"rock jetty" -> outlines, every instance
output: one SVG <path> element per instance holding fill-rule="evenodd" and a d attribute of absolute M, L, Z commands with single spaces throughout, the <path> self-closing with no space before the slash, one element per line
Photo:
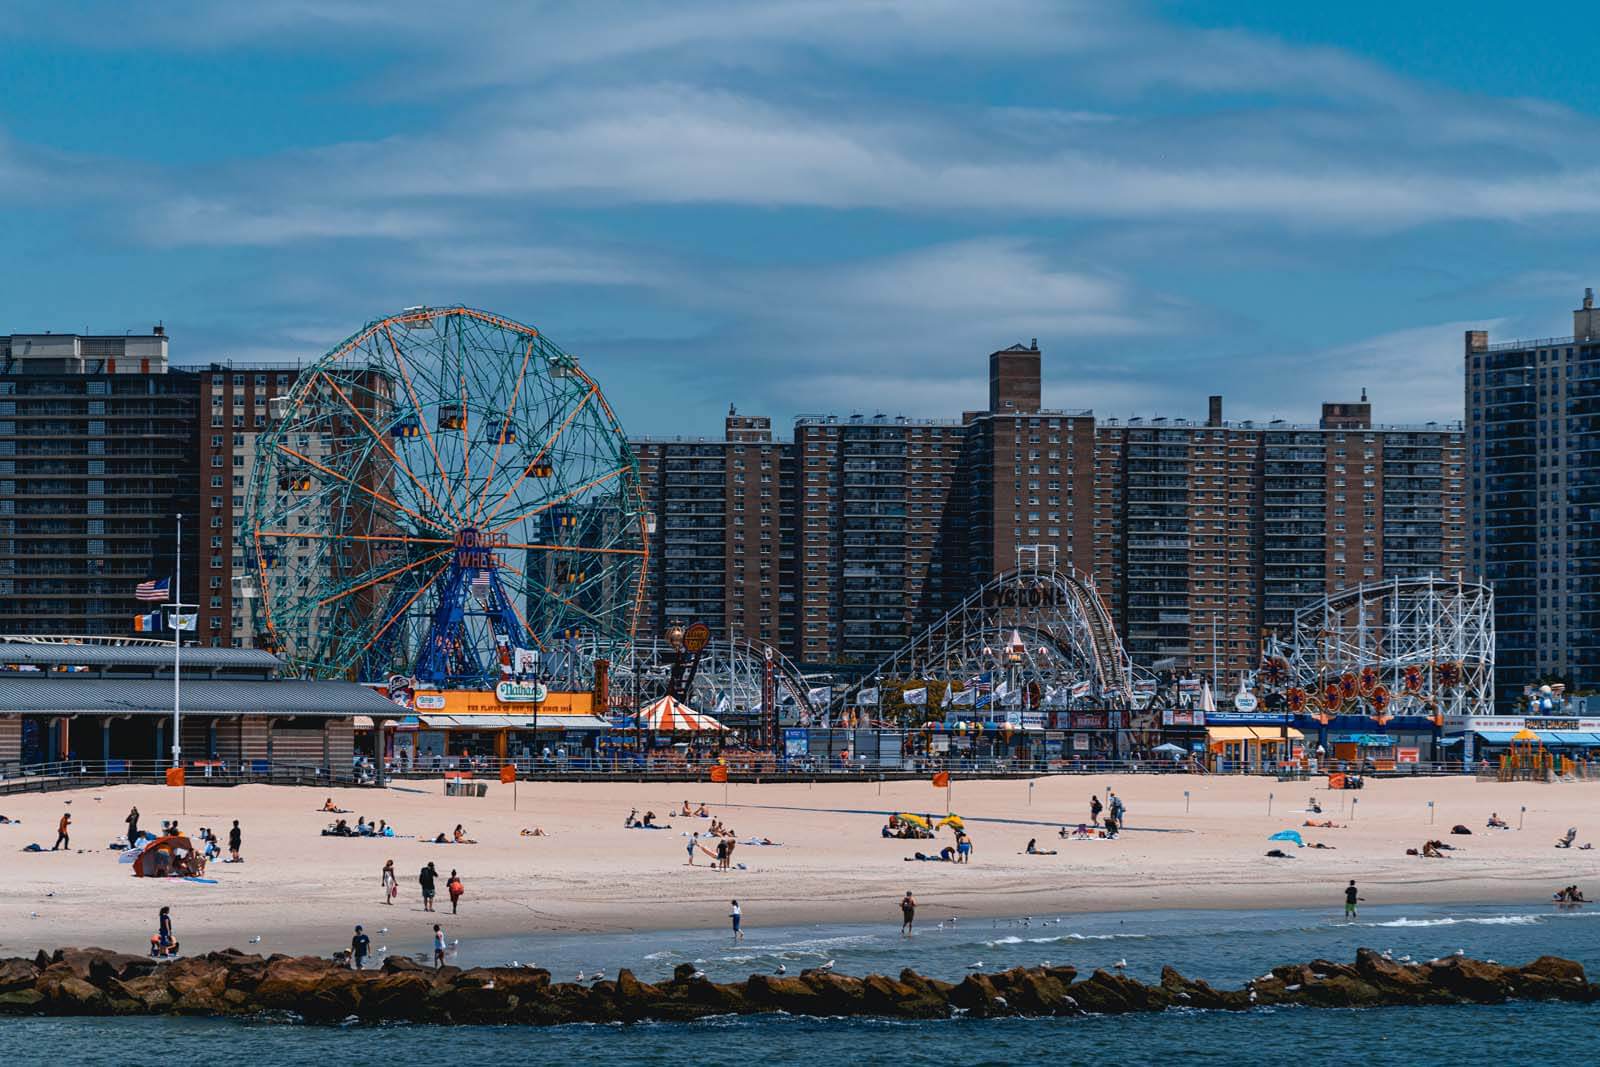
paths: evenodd
<path fill-rule="evenodd" d="M 389 958 L 379 970 L 359 972 L 320 957 L 259 956 L 231 950 L 166 962 L 94 948 L 71 948 L 35 957 L 0 960 L 0 1014 L 69 1016 L 148 1015 L 244 1016 L 288 1012 L 312 1023 L 409 1021 L 442 1024 L 553 1024 L 696 1020 L 704 1017 L 778 1012 L 815 1017 L 870 1016 L 909 1019 L 1015 1016 L 1068 1016 L 1162 1011 L 1171 1008 L 1237 1010 L 1280 1005 L 1337 1008 L 1498 1003 L 1515 1000 L 1596 1001 L 1600 994 L 1577 962 L 1547 955 L 1520 967 L 1456 956 L 1423 963 L 1402 963 L 1362 948 L 1352 965 L 1321 960 L 1282 966 L 1236 990 L 1219 989 L 1166 967 L 1156 985 L 1098 969 L 1082 980 L 1073 967 L 1053 966 L 971 974 L 954 984 L 904 970 L 897 976 L 852 977 L 816 968 L 792 977 L 753 975 L 743 982 L 713 983 L 685 964 L 662 983 L 645 983 L 624 969 L 613 979 L 589 983 L 553 982 L 548 971 L 530 968 L 427 968 L 409 959 Z"/>

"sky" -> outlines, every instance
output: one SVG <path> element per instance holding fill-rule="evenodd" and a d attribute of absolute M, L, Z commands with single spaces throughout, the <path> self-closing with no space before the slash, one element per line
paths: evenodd
<path fill-rule="evenodd" d="M 985 404 L 987 353 L 1035 337 L 1044 352 L 1045 404 L 1110 416 L 1204 417 L 1207 394 L 1223 393 L 1228 417 L 1314 422 L 1319 402 L 1369 393 L 1381 423 L 1460 419 L 1462 330 L 1486 327 L 1495 339 L 1566 334 L 1585 285 L 1600 285 L 1592 253 L 1600 174 L 1595 67 L 1571 29 L 1592 19 L 1583 7 L 1428 2 L 1332 4 L 1045 0 L 639 0 L 623 4 L 410 0 L 170 0 L 158 5 L 12 0 L 0 7 L 0 332 L 169 330 L 174 363 L 310 361 L 368 322 L 412 305 L 465 303 L 536 325 L 597 377 L 630 434 L 719 435 L 726 407 L 772 416 L 782 435 L 797 413 L 953 415 Z"/>

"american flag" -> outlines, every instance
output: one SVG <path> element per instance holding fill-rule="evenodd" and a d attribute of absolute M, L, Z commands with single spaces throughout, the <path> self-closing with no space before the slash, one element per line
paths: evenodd
<path fill-rule="evenodd" d="M 491 585 L 491 572 L 487 569 L 478 569 L 475 573 L 471 583 L 473 590 L 480 593 L 488 591 Z"/>
<path fill-rule="evenodd" d="M 141 601 L 161 602 L 168 599 L 170 579 L 162 578 L 139 583 L 136 588 L 136 598 Z"/>

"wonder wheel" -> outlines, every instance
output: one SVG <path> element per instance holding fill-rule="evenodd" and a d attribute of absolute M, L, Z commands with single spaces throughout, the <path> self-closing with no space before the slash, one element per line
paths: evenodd
<path fill-rule="evenodd" d="M 259 437 L 245 524 L 247 559 L 258 586 L 257 641 L 278 651 L 305 675 L 379 681 L 397 673 L 440 688 L 485 688 L 510 675 L 553 674 L 579 647 L 621 650 L 631 639 L 648 545 L 636 462 L 598 384 L 568 355 L 530 326 L 466 307 L 416 308 L 373 322 L 304 370 L 287 396 L 273 400 L 269 427 Z"/>

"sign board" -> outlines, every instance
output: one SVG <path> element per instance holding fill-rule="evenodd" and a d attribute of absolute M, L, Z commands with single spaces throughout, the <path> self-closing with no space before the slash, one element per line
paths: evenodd
<path fill-rule="evenodd" d="M 519 677 L 537 673 L 539 668 L 539 653 L 536 649 L 514 648 L 513 653 L 513 673 Z"/>
<path fill-rule="evenodd" d="M 1417 747 L 1400 747 L 1396 749 L 1396 762 L 1400 764 L 1415 764 L 1420 762 L 1420 749 Z"/>
<path fill-rule="evenodd" d="M 806 729 L 786 728 L 784 732 L 784 750 L 786 758 L 803 757 L 809 754 L 809 733 Z"/>
<path fill-rule="evenodd" d="M 1090 746 L 1090 738 L 1088 734 L 1084 733 L 1075 733 L 1073 736 L 1073 742 L 1072 746 L 1074 750 L 1079 752 L 1088 751 Z"/>
<path fill-rule="evenodd" d="M 495 696 L 500 703 L 524 703 L 543 704 L 548 697 L 548 690 L 545 685 L 536 683 L 523 683 L 508 681 L 501 681 L 496 685 Z"/>
<path fill-rule="evenodd" d="M 403 708 L 412 708 L 413 700 L 415 684 L 414 679 L 403 675 L 395 674 L 389 677 L 386 688 L 388 697 L 395 704 Z"/>
<path fill-rule="evenodd" d="M 1239 712 L 1246 713 L 1254 712 L 1257 708 L 1258 702 L 1254 694 L 1250 691 L 1241 689 L 1234 697 L 1234 706 Z"/>
<path fill-rule="evenodd" d="M 414 694 L 412 706 L 417 710 L 426 710 L 437 711 L 444 710 L 447 706 L 445 694 L 435 692 L 421 692 Z"/>
<path fill-rule="evenodd" d="M 692 653 L 698 653 L 704 649 L 710 640 L 710 629 L 704 623 L 696 622 L 687 628 L 684 633 L 683 640 L 684 649 Z"/>
<path fill-rule="evenodd" d="M 1162 710 L 1162 721 L 1164 726 L 1204 726 L 1206 722 L 1207 712 L 1198 709 L 1188 708 L 1167 708 Z"/>
<path fill-rule="evenodd" d="M 430 697 L 439 699 L 439 706 L 422 710 L 438 711 L 454 716 L 487 715 L 505 716 L 509 710 L 494 691 L 469 691 L 457 690 L 417 694 L 419 699 Z M 595 714 L 593 694 L 587 691 L 575 692 L 549 691 L 539 706 L 539 715 L 586 715 Z"/>

